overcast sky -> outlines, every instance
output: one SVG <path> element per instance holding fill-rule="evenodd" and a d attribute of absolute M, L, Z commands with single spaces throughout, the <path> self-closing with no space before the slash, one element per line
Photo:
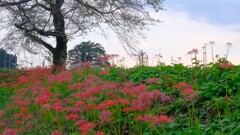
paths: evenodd
<path fill-rule="evenodd" d="M 182 57 L 182 62 L 186 65 L 190 65 L 190 56 L 186 55 L 188 51 L 194 48 L 198 48 L 200 52 L 198 56 L 202 60 L 202 46 L 206 43 L 213 41 L 217 44 L 214 45 L 214 55 L 219 54 L 222 58 L 226 53 L 227 48 L 225 43 L 230 42 L 233 44 L 229 51 L 229 60 L 235 64 L 240 64 L 240 45 L 240 19 L 239 15 L 240 11 L 240 0 L 165 0 L 164 5 L 165 10 L 157 13 L 152 12 L 153 16 L 163 21 L 162 23 L 150 27 L 150 30 L 146 32 L 148 37 L 144 40 L 140 40 L 140 44 L 137 48 L 144 50 L 149 56 L 149 66 L 156 63 L 153 58 L 156 54 L 161 53 L 163 57 L 162 61 L 169 65 L 172 56 L 176 61 L 178 57 Z M 78 38 L 69 42 L 68 49 L 72 49 L 77 44 L 81 42 L 90 40 L 102 44 L 108 54 L 118 54 L 126 58 L 125 66 L 134 66 L 133 58 L 127 56 L 125 51 L 116 37 L 111 33 L 107 33 L 109 39 L 106 39 L 96 33 L 92 33 L 87 36 Z M 211 62 L 211 53 L 210 46 L 207 47 L 208 62 Z"/>
<path fill-rule="evenodd" d="M 198 54 L 199 59 L 202 59 L 202 46 L 206 43 L 213 41 L 216 43 L 213 47 L 214 51 L 214 55 L 218 54 L 221 57 L 225 57 L 227 49 L 226 43 L 231 41 L 232 45 L 229 51 L 228 59 L 235 64 L 240 64 L 239 54 L 240 50 L 239 42 L 240 44 L 240 19 L 239 15 L 240 11 L 240 0 L 169 0 L 165 0 L 164 7 L 167 10 L 163 11 L 159 11 L 158 13 L 152 13 L 153 16 L 162 20 L 163 22 L 154 26 L 150 26 L 150 31 L 147 32 L 147 39 L 143 40 L 139 40 L 141 44 L 137 47 L 147 52 L 146 53 L 149 55 L 149 65 L 156 64 L 153 58 L 155 54 L 162 53 L 163 57 L 162 61 L 169 65 L 172 57 L 176 60 L 180 57 L 182 58 L 182 62 L 186 65 L 190 65 L 190 56 L 186 55 L 188 51 L 194 48 L 198 48 L 200 53 Z M 128 57 L 124 51 L 122 47 L 115 37 L 110 34 L 108 40 L 100 37 L 100 38 L 95 34 L 90 34 L 89 36 L 79 40 L 71 42 L 69 48 L 72 48 L 78 41 L 85 40 L 85 41 L 89 40 L 101 43 L 109 54 L 116 53 L 127 58 L 125 64 L 128 66 L 134 66 L 133 58 Z M 211 54 L 210 45 L 207 48 L 208 63 L 211 61 Z"/>

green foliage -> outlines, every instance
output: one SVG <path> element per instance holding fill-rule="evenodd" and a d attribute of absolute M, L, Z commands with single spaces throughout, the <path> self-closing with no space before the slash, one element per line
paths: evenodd
<path fill-rule="evenodd" d="M 106 54 L 105 50 L 101 45 L 101 44 L 88 41 L 89 42 L 83 42 L 78 45 L 76 45 L 73 49 L 69 50 L 68 55 L 68 59 L 71 63 L 72 64 L 80 64 L 86 62 L 91 62 L 92 65 L 96 67 L 105 67 L 103 66 L 108 65 L 110 64 L 106 61 L 102 62 L 101 59 L 102 58 L 106 56 Z"/>
<path fill-rule="evenodd" d="M 240 129 L 240 93 L 239 89 L 240 75 L 240 66 L 234 66 L 227 67 L 222 65 L 223 61 L 207 67 L 199 67 L 189 68 L 182 65 L 149 67 L 144 66 L 127 69 L 112 67 L 104 70 L 95 68 L 91 69 L 77 68 L 55 75 L 49 74 L 50 72 L 43 73 L 39 71 L 30 71 L 18 74 L 11 70 L 0 70 L 1 74 L 1 84 L 6 83 L 10 85 L 0 87 L 1 105 L 0 109 L 5 111 L 8 117 L 4 116 L 2 120 L 11 123 L 9 127 L 16 128 L 21 126 L 13 124 L 16 120 L 13 115 L 22 111 L 19 105 L 9 111 L 6 106 L 11 105 L 16 102 L 8 97 L 13 96 L 15 101 L 19 95 L 21 100 L 31 101 L 27 111 L 34 115 L 31 121 L 33 125 L 31 131 L 34 134 L 51 134 L 56 128 L 66 134 L 81 134 L 74 120 L 66 120 L 67 114 L 75 114 L 79 116 L 83 119 L 98 125 L 87 133 L 94 134 L 98 131 L 102 131 L 106 134 L 123 134 L 156 135 L 160 134 L 169 135 L 203 135 L 216 135 L 229 134 L 234 135 L 239 133 Z M 122 110 L 131 107 L 140 96 L 136 95 L 126 94 L 122 91 L 126 90 L 130 93 L 141 85 L 146 88 L 142 94 L 158 90 L 161 96 L 155 99 L 150 100 L 151 105 L 145 111 L 135 111 L 125 112 Z M 115 104 L 117 98 L 126 99 L 132 103 L 118 104 L 103 109 L 112 112 L 113 121 L 109 122 L 101 123 L 101 117 L 99 116 L 103 110 L 95 107 L 105 103 Z M 165 115 L 171 117 L 172 122 L 154 125 L 150 122 L 137 121 L 136 117 L 145 115 L 150 113 L 154 116 Z M 184 89 L 176 87 L 180 83 L 185 83 L 194 90 L 193 100 L 189 100 L 189 94 L 184 94 Z M 51 95 L 48 101 L 42 100 L 47 104 L 36 104 L 36 99 L 40 97 L 44 99 L 46 95 Z M 18 78 L 18 80 L 9 80 L 9 76 L 14 75 L 18 76 L 21 74 L 27 78 Z M 84 104 L 79 111 L 70 109 L 76 108 L 77 101 L 81 101 Z M 42 80 L 43 84 L 37 87 L 30 84 L 39 84 Z M 58 111 L 62 107 L 69 111 Z M 23 134 L 30 134 L 30 131 L 24 131 Z M 127 87 L 126 83 L 133 84 Z M 30 92 L 35 89 L 39 91 Z M 48 108 L 49 106 L 55 107 L 57 108 Z M 17 84 L 19 80 L 22 84 Z M 147 118 L 151 119 L 151 114 Z M 0 132 L 4 130 L 0 127 Z M 69 76 L 69 80 L 65 79 Z M 148 96 L 141 96 L 143 98 Z M 149 101 L 145 100 L 143 103 Z"/>

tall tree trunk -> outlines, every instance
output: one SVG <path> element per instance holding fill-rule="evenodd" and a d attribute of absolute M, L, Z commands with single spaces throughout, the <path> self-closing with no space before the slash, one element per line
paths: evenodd
<path fill-rule="evenodd" d="M 60 34 L 56 36 L 56 47 L 53 52 L 53 63 L 55 67 L 61 67 L 66 65 L 67 53 L 67 44 L 68 40 L 65 31 L 65 23 L 63 14 L 61 9 L 62 5 L 64 2 L 64 0 L 56 0 L 54 4 L 51 6 L 52 10 L 53 18 L 53 22 L 55 30 L 55 31 L 59 33 Z"/>
<path fill-rule="evenodd" d="M 66 66 L 67 52 L 67 42 L 61 42 L 59 43 L 58 41 L 57 45 L 58 44 L 56 48 L 54 49 L 53 54 L 53 65 L 59 67 L 61 67 Z"/>

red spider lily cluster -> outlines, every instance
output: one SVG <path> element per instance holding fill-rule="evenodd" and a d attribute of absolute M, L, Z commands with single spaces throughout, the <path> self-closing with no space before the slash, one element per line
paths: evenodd
<path fill-rule="evenodd" d="M 186 103 L 187 102 L 190 102 L 194 100 L 197 94 L 193 88 L 185 82 L 181 82 L 175 86 L 175 88 L 180 89 L 182 94 L 185 98 Z"/>
<path fill-rule="evenodd" d="M 15 94 L 10 98 L 14 101 L 7 106 L 11 121 L 4 117 L 7 111 L 0 110 L 0 130 L 3 135 L 15 135 L 21 133 L 19 132 L 26 133 L 32 132 L 36 127 L 41 128 L 51 125 L 54 129 L 52 129 L 51 135 L 61 135 L 65 132 L 64 129 L 65 126 L 74 127 L 71 132 L 77 132 L 83 135 L 91 134 L 102 135 L 104 134 L 103 129 L 106 125 L 113 123 L 117 123 L 122 116 L 126 115 L 130 112 L 135 112 L 135 116 L 130 118 L 136 122 L 145 122 L 152 126 L 156 127 L 164 123 L 167 123 L 173 120 L 166 115 L 155 116 L 149 113 L 156 104 L 165 103 L 172 99 L 164 93 L 156 89 L 152 90 L 147 89 L 148 85 L 144 84 L 136 84 L 132 82 L 121 83 L 111 82 L 110 81 L 106 82 L 102 80 L 97 76 L 93 74 L 87 74 L 83 78 L 84 70 L 90 68 L 88 63 L 81 68 L 77 68 L 74 70 L 69 70 L 63 71 L 58 74 L 52 74 L 51 69 L 43 68 L 44 69 L 39 68 L 27 70 L 20 76 L 17 77 L 18 81 L 11 84 L 15 89 Z M 156 78 L 147 79 L 147 84 L 153 84 L 151 83 L 157 84 L 159 80 Z M 185 90 L 183 94 L 191 94 L 195 91 Z M 108 75 L 108 70 L 101 71 L 101 75 Z M 79 79 L 74 79 L 74 75 L 78 75 Z M 12 127 L 8 127 L 7 125 L 16 125 Z M 40 126 L 42 123 L 44 126 Z"/>
<path fill-rule="evenodd" d="M 221 63 L 220 66 L 222 68 L 230 68 L 234 66 L 234 65 L 229 62 L 226 61 L 226 62 Z"/>

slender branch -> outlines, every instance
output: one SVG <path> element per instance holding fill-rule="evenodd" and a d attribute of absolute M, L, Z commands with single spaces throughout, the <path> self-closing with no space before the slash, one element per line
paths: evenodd
<path fill-rule="evenodd" d="M 2 0 L 0 0 L 0 7 L 13 6 L 23 4 L 31 1 L 33 0 L 22 0 L 15 2 L 2 2 Z"/>
<path fill-rule="evenodd" d="M 25 31 L 25 35 L 31 39 L 33 41 L 38 43 L 42 45 L 46 48 L 52 53 L 53 53 L 54 49 L 52 46 L 40 38 L 30 33 L 26 32 Z"/>

